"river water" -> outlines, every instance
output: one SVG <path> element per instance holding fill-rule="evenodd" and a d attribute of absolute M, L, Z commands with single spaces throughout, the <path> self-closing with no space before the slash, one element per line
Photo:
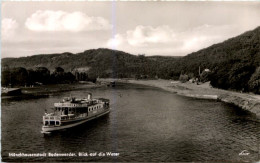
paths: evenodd
<path fill-rule="evenodd" d="M 180 161 L 223 161 L 227 162 L 234 161 L 254 161 L 259 160 L 259 122 L 256 116 L 248 112 L 244 111 L 223 103 L 211 100 L 201 100 L 183 97 L 159 89 L 135 85 L 122 85 L 114 88 L 96 88 L 80 90 L 68 92 L 56 93 L 44 98 L 25 98 L 21 97 L 13 99 L 2 99 L 2 130 L 1 134 L 2 138 L 1 143 L 2 157 L 3 161 L 135 161 L 139 162 L 150 161 L 156 162 L 161 161 L 167 161 L 171 162 Z M 100 97 L 109 98 L 111 102 L 111 110 L 110 114 L 76 127 L 48 135 L 44 135 L 40 133 L 42 122 L 42 116 L 46 109 L 53 107 L 53 103 L 59 101 L 64 97 L 72 95 L 72 96 L 85 97 L 88 92 L 92 92 L 94 97 Z M 34 153 L 46 153 L 46 156 L 38 157 L 15 157 L 9 156 L 9 153 L 23 153 L 27 154 Z M 47 153 L 70 153 L 76 155 L 69 157 L 52 157 Z M 108 156 L 106 152 L 110 152 L 117 153 L 116 156 Z M 89 156 L 79 156 L 79 152 L 83 152 Z M 94 155 L 102 153 L 100 156 Z"/>

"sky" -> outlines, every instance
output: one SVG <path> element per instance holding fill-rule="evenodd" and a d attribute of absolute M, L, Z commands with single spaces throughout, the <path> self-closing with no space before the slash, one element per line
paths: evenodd
<path fill-rule="evenodd" d="M 79 2 L 65 1 L 61 2 L 49 1 L 29 1 L 25 2 L 13 1 L 6 1 L 1 3 L 1 58 L 29 56 L 39 54 L 47 54 L 68 52 L 77 53 L 90 49 L 105 48 L 120 50 L 136 55 L 141 54 L 148 56 L 156 55 L 167 56 L 183 56 L 214 44 L 219 43 L 260 26 L 260 1 L 234 2 L 227 2 L 219 1 L 211 2 L 207 1 L 201 2 L 184 1 L 180 2 L 175 1 L 171 2 L 162 1 L 152 2 L 129 2 L 131 1 L 123 2 L 104 2 L 92 1 Z"/>

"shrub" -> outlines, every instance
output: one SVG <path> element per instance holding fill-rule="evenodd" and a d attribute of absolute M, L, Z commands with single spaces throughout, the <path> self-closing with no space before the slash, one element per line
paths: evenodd
<path fill-rule="evenodd" d="M 188 75 L 184 74 L 184 75 L 181 74 L 179 78 L 179 82 L 180 81 L 183 83 L 187 82 L 189 79 Z"/>
<path fill-rule="evenodd" d="M 251 77 L 248 83 L 250 91 L 255 92 L 253 93 L 258 93 L 259 95 L 260 91 L 260 68 L 259 66 Z"/>

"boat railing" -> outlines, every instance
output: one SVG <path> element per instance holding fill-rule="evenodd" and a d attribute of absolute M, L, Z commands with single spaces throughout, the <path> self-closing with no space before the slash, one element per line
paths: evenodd
<path fill-rule="evenodd" d="M 67 115 L 61 115 L 61 120 L 64 120 L 75 119 L 76 116 L 73 114 L 69 114 Z"/>
<path fill-rule="evenodd" d="M 47 115 L 42 117 L 44 118 L 42 119 L 47 120 L 61 120 L 61 117 L 59 116 L 53 116 Z"/>

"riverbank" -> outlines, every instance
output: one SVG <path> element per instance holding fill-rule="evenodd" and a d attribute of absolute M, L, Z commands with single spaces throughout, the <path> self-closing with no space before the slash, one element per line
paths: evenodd
<path fill-rule="evenodd" d="M 202 99 L 212 99 L 217 100 L 234 105 L 238 107 L 251 112 L 257 115 L 258 116 L 260 116 L 260 95 L 250 94 L 246 93 L 242 93 L 213 88 L 210 86 L 209 82 L 197 85 L 198 84 L 187 82 L 185 83 L 181 83 L 177 81 L 165 80 L 139 80 L 127 79 L 129 80 L 123 79 L 124 80 L 117 79 L 119 80 L 111 79 L 100 79 L 98 80 L 105 82 L 112 81 L 127 83 L 138 84 L 150 86 L 160 88 L 177 94 L 183 96 Z"/>
<path fill-rule="evenodd" d="M 103 86 L 99 84 L 95 84 L 91 82 L 87 83 L 81 84 L 80 83 L 68 84 L 59 84 L 49 85 L 45 85 L 34 87 L 32 87 L 22 88 L 22 93 L 25 94 L 39 95 L 50 94 L 58 92 L 63 92 L 75 90 L 79 90 L 83 89 L 92 88 L 100 87 Z"/>
<path fill-rule="evenodd" d="M 14 96 L 9 95 L 3 96 L 2 94 L 2 99 L 5 98 L 10 98 L 19 96 L 34 97 L 32 98 L 38 97 L 42 97 L 51 95 L 55 93 L 64 92 L 75 90 L 80 90 L 105 86 L 99 83 L 97 84 L 90 82 L 86 82 L 88 83 L 82 83 L 64 84 L 60 84 L 44 85 L 32 87 L 24 87 L 16 88 L 20 90 L 21 90 L 21 94 L 17 95 L 12 95 Z"/>

